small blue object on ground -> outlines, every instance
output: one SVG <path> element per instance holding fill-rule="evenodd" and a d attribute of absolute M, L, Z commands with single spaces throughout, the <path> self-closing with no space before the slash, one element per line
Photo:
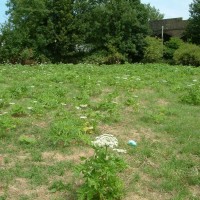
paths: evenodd
<path fill-rule="evenodd" d="M 128 143 L 130 146 L 137 146 L 137 143 L 133 140 L 129 140 Z"/>

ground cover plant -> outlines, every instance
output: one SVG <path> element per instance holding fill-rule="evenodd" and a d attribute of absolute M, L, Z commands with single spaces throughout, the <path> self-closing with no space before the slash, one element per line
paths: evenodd
<path fill-rule="evenodd" d="M 200 151 L 199 145 L 200 137 L 200 68 L 177 66 L 171 66 L 163 64 L 128 64 L 120 65 L 100 66 L 81 64 L 77 65 L 67 64 L 58 65 L 39 65 L 35 66 L 5 65 L 0 65 L 0 199 L 18 200 L 45 199 L 51 200 L 78 199 L 79 196 L 76 191 L 80 191 L 84 184 L 84 177 L 75 175 L 73 170 L 82 163 L 80 156 L 93 160 L 94 150 L 90 144 L 98 135 L 106 133 L 111 134 L 117 138 L 121 147 L 126 150 L 126 154 L 120 155 L 128 166 L 123 172 L 117 174 L 124 184 L 123 199 L 127 200 L 138 199 L 169 199 L 178 200 L 185 199 L 198 200 L 200 195 L 199 159 Z M 127 144 L 129 140 L 135 140 L 138 145 L 134 147 Z"/>

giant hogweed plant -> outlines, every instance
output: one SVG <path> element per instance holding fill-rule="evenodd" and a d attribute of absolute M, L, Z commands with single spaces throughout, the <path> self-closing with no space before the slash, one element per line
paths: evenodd
<path fill-rule="evenodd" d="M 78 173 L 83 175 L 84 182 L 78 190 L 78 200 L 114 200 L 121 199 L 123 195 L 123 181 L 119 178 L 118 173 L 123 171 L 127 166 L 123 159 L 116 153 L 126 153 L 126 150 L 120 149 L 115 149 L 118 145 L 118 140 L 112 135 L 108 134 L 104 134 L 96 138 L 96 140 L 92 142 L 92 146 L 94 150 L 94 155 L 89 158 L 82 157 L 83 163 L 79 165 L 76 169 Z"/>

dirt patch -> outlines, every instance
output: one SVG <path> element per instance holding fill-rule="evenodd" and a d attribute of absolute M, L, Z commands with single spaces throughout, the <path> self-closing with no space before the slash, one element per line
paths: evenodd
<path fill-rule="evenodd" d="M 3 184 L 2 186 L 0 182 L 0 196 L 4 195 L 4 189 Z"/>
<path fill-rule="evenodd" d="M 30 154 L 28 153 L 27 153 L 23 155 L 19 155 L 15 156 L 17 157 L 17 160 L 23 161 L 27 159 L 28 158 L 30 158 Z"/>
<path fill-rule="evenodd" d="M 80 162 L 80 157 L 89 157 L 93 155 L 94 153 L 95 152 L 91 149 L 87 149 L 89 150 L 79 151 L 81 150 L 76 150 L 76 152 L 74 152 L 70 155 L 66 155 L 59 152 L 43 152 L 42 155 L 43 159 L 46 160 L 54 160 L 56 162 L 67 161 Z"/>
<path fill-rule="evenodd" d="M 108 87 L 105 87 L 101 92 L 101 94 L 96 96 L 96 95 L 92 97 L 90 97 L 90 101 L 93 103 L 100 103 L 107 94 L 108 96 L 108 94 L 113 92 L 113 89 Z"/>
<path fill-rule="evenodd" d="M 125 200 L 150 200 L 148 199 L 138 195 L 133 192 L 129 193 L 128 193 L 124 199 Z"/>
<path fill-rule="evenodd" d="M 0 157 L 0 167 L 4 165 L 4 158 L 1 154 Z"/>
<path fill-rule="evenodd" d="M 196 198 L 200 197 L 200 186 L 197 185 L 195 186 L 190 187 L 190 192 L 192 193 L 193 197 L 197 197 Z"/>
<path fill-rule="evenodd" d="M 46 122 L 42 121 L 40 122 L 33 122 L 32 125 L 37 126 L 41 128 L 47 128 L 48 127 L 48 123 Z"/>
<path fill-rule="evenodd" d="M 13 185 L 9 186 L 8 191 L 8 195 L 9 200 L 14 200 L 19 199 L 20 196 L 24 196 L 33 197 L 33 199 L 38 200 L 47 200 L 51 199 L 52 195 L 53 194 L 49 194 L 48 188 L 45 186 L 35 187 L 37 188 L 32 189 L 29 184 L 27 179 L 23 178 L 17 178 L 16 180 L 15 178 L 15 183 Z"/>
<path fill-rule="evenodd" d="M 45 200 L 50 200 L 55 194 L 54 195 L 50 194 L 48 188 L 45 186 L 40 186 L 42 187 L 38 187 L 34 190 L 32 190 L 33 193 L 35 197 L 34 199 L 37 200 L 42 200 L 40 199 Z"/>
<path fill-rule="evenodd" d="M 18 198 L 17 197 L 24 195 L 28 195 L 26 196 L 30 195 L 31 191 L 28 189 L 29 185 L 27 179 L 23 178 L 17 178 L 14 183 L 14 184 L 8 187 L 8 191 L 9 197 L 10 200 L 14 200 Z"/>
<path fill-rule="evenodd" d="M 158 139 L 156 134 L 149 129 L 140 128 L 139 130 L 133 129 L 129 129 L 127 126 L 129 125 L 125 123 L 123 124 L 113 126 L 105 125 L 101 125 L 98 127 L 100 131 L 102 134 L 105 133 L 112 134 L 126 142 L 129 142 L 127 141 L 132 140 L 141 141 L 143 138 L 152 140 L 154 141 Z"/>
<path fill-rule="evenodd" d="M 136 91 L 141 94 L 154 94 L 155 92 L 153 89 L 149 88 L 146 88 L 142 89 L 137 89 Z"/>
<path fill-rule="evenodd" d="M 166 106 L 170 103 L 164 99 L 158 99 L 157 102 L 158 105 L 162 106 Z"/>

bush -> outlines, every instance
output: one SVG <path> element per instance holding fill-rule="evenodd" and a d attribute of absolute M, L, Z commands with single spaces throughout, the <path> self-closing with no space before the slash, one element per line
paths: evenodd
<path fill-rule="evenodd" d="M 87 131 L 83 130 L 84 125 L 82 124 L 81 120 L 74 118 L 71 116 L 67 116 L 67 117 L 60 119 L 55 120 L 52 124 L 49 131 L 48 138 L 49 141 L 52 142 L 53 145 L 66 146 L 74 142 L 75 143 L 88 143 L 88 141 L 89 137 L 85 134 L 86 132 Z"/>
<path fill-rule="evenodd" d="M 96 51 L 91 53 L 84 57 L 83 61 L 84 63 L 95 64 L 104 64 L 105 62 L 106 55 L 106 51 L 100 50 L 102 51 Z"/>
<path fill-rule="evenodd" d="M 83 61 L 84 63 L 95 64 L 108 64 L 106 65 L 115 64 L 121 64 L 125 63 L 125 58 L 121 53 L 117 52 L 98 51 L 93 53 L 92 53 L 84 58 Z"/>
<path fill-rule="evenodd" d="M 116 150 L 121 153 L 125 153 L 126 151 L 122 149 L 113 149 L 118 146 L 118 142 L 116 138 L 109 134 L 105 134 L 96 138 L 96 141 L 92 141 L 94 151 L 94 155 L 89 158 L 82 157 L 83 163 L 79 165 L 76 169 L 78 173 L 83 175 L 84 182 L 78 190 L 78 200 L 118 200 L 122 198 L 124 189 L 122 180 L 118 177 L 118 173 L 122 172 L 127 166 L 123 159 L 112 151 Z"/>
<path fill-rule="evenodd" d="M 183 43 L 183 41 L 179 38 L 175 37 L 171 37 L 169 41 L 165 42 L 164 54 L 164 58 L 169 61 L 172 62 L 173 62 L 173 59 L 174 53 Z"/>
<path fill-rule="evenodd" d="M 156 38 L 147 36 L 145 39 L 147 45 L 144 51 L 144 60 L 142 61 L 150 63 L 159 62 L 161 61 L 163 54 L 163 50 L 162 43 L 161 39 Z"/>
<path fill-rule="evenodd" d="M 180 97 L 181 101 L 181 102 L 192 105 L 200 105 L 200 85 L 198 84 L 190 84 L 186 89 L 185 87 L 184 94 Z"/>
<path fill-rule="evenodd" d="M 180 48 L 175 51 L 174 56 L 173 58 L 176 64 L 188 65 L 197 66 L 195 67 L 200 66 L 200 47 L 196 45 L 187 43 L 186 43 L 182 45 L 181 44 Z"/>
<path fill-rule="evenodd" d="M 28 48 L 30 49 L 26 48 L 20 53 L 20 56 L 21 64 L 25 65 L 29 65 L 34 64 L 36 63 L 34 59 L 34 54 L 36 53 L 32 50 L 34 49 Z"/>

